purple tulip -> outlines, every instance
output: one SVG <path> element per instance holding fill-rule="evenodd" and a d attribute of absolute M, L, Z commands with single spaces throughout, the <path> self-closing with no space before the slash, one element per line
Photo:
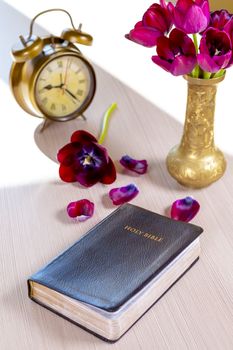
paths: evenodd
<path fill-rule="evenodd" d="M 220 30 L 225 30 L 226 32 L 225 28 L 229 23 L 232 18 L 232 14 L 231 14 L 226 10 L 217 10 L 219 11 L 212 12 L 211 15 L 209 26 Z"/>
<path fill-rule="evenodd" d="M 226 32 L 213 28 L 209 28 L 204 34 L 201 40 L 200 45 L 200 54 L 198 54 L 198 62 L 200 66 L 203 70 L 208 72 L 215 73 L 222 69 L 228 68 L 231 63 L 232 55 L 232 44 L 229 36 Z"/>
<path fill-rule="evenodd" d="M 173 29 L 169 37 L 170 38 L 162 37 L 158 39 L 157 48 L 157 52 L 158 56 L 153 56 L 152 59 L 154 63 L 155 63 L 165 70 L 176 76 L 181 75 L 187 74 L 191 73 L 197 63 L 197 59 L 195 47 L 193 41 L 183 32 L 177 29 Z"/>
<path fill-rule="evenodd" d="M 71 142 L 69 143 L 58 151 L 57 158 L 60 163 L 59 174 L 61 179 L 66 182 L 77 182 L 86 187 L 90 187 L 94 185 L 98 182 L 105 184 L 112 184 L 116 178 L 116 170 L 112 159 L 110 158 L 106 149 L 98 143 L 95 137 L 89 133 L 83 130 L 78 130 L 73 133 L 71 137 Z"/>
<path fill-rule="evenodd" d="M 154 4 L 145 12 L 143 16 L 142 21 L 136 23 L 135 27 L 126 36 L 126 38 L 146 47 L 152 47 L 156 45 L 158 38 L 169 32 L 171 28 L 172 24 L 171 17 L 166 4 L 164 0 L 160 0 L 160 4 Z"/>
<path fill-rule="evenodd" d="M 193 34 L 203 32 L 207 27 L 209 23 L 210 17 L 210 13 L 209 4 L 208 0 L 178 0 L 175 6 L 171 3 L 168 4 L 168 9 L 172 16 L 175 26 L 179 29 L 183 31 L 187 34 Z"/>

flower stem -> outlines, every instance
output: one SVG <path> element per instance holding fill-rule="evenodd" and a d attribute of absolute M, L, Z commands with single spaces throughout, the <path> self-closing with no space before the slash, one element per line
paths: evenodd
<path fill-rule="evenodd" d="M 198 68 L 201 68 L 197 65 L 196 65 L 191 74 L 192 77 L 195 78 L 199 78 L 200 69 Z"/>
<path fill-rule="evenodd" d="M 112 103 L 106 111 L 104 115 L 102 127 L 101 133 L 99 137 L 98 142 L 99 144 L 103 144 L 104 141 L 107 135 L 109 124 L 109 120 L 112 115 L 112 114 L 117 107 L 117 105 L 116 103 Z"/>
<path fill-rule="evenodd" d="M 206 79 L 210 79 L 212 74 L 212 73 L 205 71 L 203 71 L 203 78 Z"/>
<path fill-rule="evenodd" d="M 196 65 L 196 66 L 192 72 L 192 77 L 195 78 L 199 78 L 200 72 L 199 65 Z M 193 40 L 196 51 L 197 55 L 198 53 L 199 48 L 198 43 L 197 34 L 193 34 Z"/>
<path fill-rule="evenodd" d="M 217 78 L 223 76 L 225 73 L 225 69 L 220 69 L 219 71 L 213 74 L 212 74 L 211 78 Z"/>
<path fill-rule="evenodd" d="M 193 34 L 193 38 L 194 44 L 196 51 L 197 55 L 198 53 L 199 48 L 198 43 L 197 34 Z"/>

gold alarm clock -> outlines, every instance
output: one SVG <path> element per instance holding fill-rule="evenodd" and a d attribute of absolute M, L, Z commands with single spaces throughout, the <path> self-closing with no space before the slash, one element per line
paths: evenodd
<path fill-rule="evenodd" d="M 87 45 L 92 45 L 92 37 L 88 34 L 81 31 L 81 24 L 78 29 L 75 29 L 72 19 L 69 13 L 62 9 L 52 9 L 41 12 L 33 18 L 31 22 L 29 35 L 26 37 L 20 36 L 20 41 L 12 50 L 13 62 L 10 74 L 10 83 L 12 91 L 19 105 L 28 113 L 34 116 L 41 117 L 54 121 L 67 121 L 82 115 L 89 105 L 94 97 L 96 86 L 96 80 L 94 70 L 92 66 L 75 45 L 77 43 Z M 37 17 L 43 14 L 52 11 L 63 11 L 69 16 L 73 29 L 67 29 L 62 32 L 61 37 L 49 36 L 41 38 L 33 35 L 33 25 Z"/>

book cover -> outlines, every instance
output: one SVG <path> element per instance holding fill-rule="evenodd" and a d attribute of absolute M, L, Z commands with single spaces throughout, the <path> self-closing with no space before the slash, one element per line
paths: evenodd
<path fill-rule="evenodd" d="M 203 232 L 202 228 L 194 225 L 176 221 L 131 204 L 126 204 L 116 210 L 92 229 L 73 245 L 53 260 L 29 279 L 29 296 L 33 298 L 30 288 L 30 282 L 35 282 L 67 297 L 108 313 L 113 313 L 119 310 L 136 295 L 169 265 L 183 251 Z"/>

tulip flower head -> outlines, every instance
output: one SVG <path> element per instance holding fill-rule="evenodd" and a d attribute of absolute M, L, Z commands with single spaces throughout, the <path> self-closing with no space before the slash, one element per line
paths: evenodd
<path fill-rule="evenodd" d="M 232 56 L 232 46 L 231 41 L 229 36 L 226 32 L 213 28 L 209 28 L 204 34 L 201 40 L 200 47 L 200 53 L 198 56 L 198 62 L 200 66 L 203 70 L 208 72 L 215 73 L 222 69 L 224 69 L 229 66 Z"/>
<path fill-rule="evenodd" d="M 228 25 L 232 18 L 232 15 L 226 10 L 221 10 L 213 12 L 211 14 L 210 20 L 209 27 L 212 27 L 220 30 L 224 30 L 227 28 L 224 28 Z"/>
<path fill-rule="evenodd" d="M 177 29 L 173 29 L 170 34 L 169 38 L 163 37 L 158 40 L 157 49 L 157 56 L 152 57 L 153 62 L 155 63 L 165 70 L 176 76 L 190 73 L 194 68 L 197 62 L 195 47 L 192 40 L 183 32 Z"/>
<path fill-rule="evenodd" d="M 66 182 L 77 182 L 86 187 L 90 187 L 99 182 L 106 184 L 110 184 L 114 182 L 116 178 L 116 172 L 114 164 L 108 154 L 106 149 L 98 143 L 96 138 L 89 133 L 83 130 L 78 130 L 71 135 L 71 142 L 64 146 L 58 153 L 57 158 L 60 163 L 59 174 L 61 179 Z"/>
<path fill-rule="evenodd" d="M 169 3 L 168 7 L 172 15 L 173 20 L 176 27 L 177 28 L 183 31 L 187 34 L 193 34 L 203 32 L 207 27 L 209 23 L 210 19 L 210 13 L 209 4 L 208 0 L 178 0 L 175 6 L 171 3 Z"/>
<path fill-rule="evenodd" d="M 134 28 L 126 36 L 126 38 L 137 43 L 147 47 L 152 47 L 156 45 L 158 38 L 162 36 L 166 33 L 166 34 L 170 31 L 172 24 L 171 17 L 166 5 L 165 1 L 160 1 L 160 4 L 155 4 L 151 5 L 149 9 L 145 12 L 141 21 L 137 22 Z"/>

